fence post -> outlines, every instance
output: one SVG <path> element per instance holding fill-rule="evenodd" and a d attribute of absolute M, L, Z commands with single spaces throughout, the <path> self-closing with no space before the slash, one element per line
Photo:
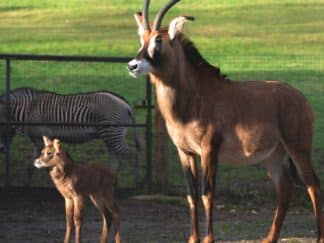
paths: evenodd
<path fill-rule="evenodd" d="M 154 178 L 153 182 L 156 190 L 160 192 L 165 192 L 168 188 L 168 162 L 167 155 L 168 139 L 168 135 L 166 129 L 165 122 L 158 107 L 155 106 L 154 133 L 154 159 L 153 178 Z"/>
<path fill-rule="evenodd" d="M 146 79 L 146 100 L 147 104 L 146 127 L 146 164 L 146 180 L 148 192 L 151 192 L 152 188 L 152 113 L 151 109 L 152 103 L 152 92 L 150 80 L 149 76 L 147 76 Z"/>
<path fill-rule="evenodd" d="M 7 131 L 6 138 L 6 145 L 5 143 L 6 148 L 5 169 L 5 187 L 10 187 L 11 185 L 11 180 L 10 161 L 10 125 L 8 124 L 6 124 L 6 133 Z M 7 58 L 6 61 L 6 93 L 5 97 L 6 103 L 6 109 L 7 117 L 10 118 L 11 111 L 10 110 L 10 103 L 11 75 L 11 62 L 10 58 Z"/>

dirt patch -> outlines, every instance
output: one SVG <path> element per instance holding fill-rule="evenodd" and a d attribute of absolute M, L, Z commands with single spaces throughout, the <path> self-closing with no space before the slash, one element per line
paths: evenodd
<path fill-rule="evenodd" d="M 26 197 L 22 192 L 22 196 L 0 197 L 0 242 L 12 243 L 45 242 L 62 242 L 65 231 L 64 202 L 56 193 L 46 196 L 37 198 L 37 193 Z M 165 201 L 160 197 L 153 200 L 143 199 L 118 199 L 122 220 L 122 237 L 124 242 L 138 243 L 149 242 L 165 243 L 174 242 L 185 242 L 190 226 L 187 206 L 183 205 L 182 200 L 169 200 Z M 239 206 L 235 204 L 229 205 L 218 201 L 215 207 L 214 225 L 217 242 L 260 242 L 261 237 L 265 236 L 272 219 L 274 205 L 255 206 L 251 205 Z M 281 242 L 315 242 L 316 228 L 314 219 L 310 209 L 291 207 L 287 216 L 281 236 Z M 83 234 L 84 242 L 98 242 L 101 228 L 101 217 L 95 208 L 88 202 L 85 210 Z M 203 218 L 201 214 L 200 223 L 203 234 Z"/>

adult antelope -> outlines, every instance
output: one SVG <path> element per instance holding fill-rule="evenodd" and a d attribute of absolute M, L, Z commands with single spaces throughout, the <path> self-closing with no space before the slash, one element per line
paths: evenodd
<path fill-rule="evenodd" d="M 166 122 L 167 130 L 178 151 L 188 188 L 188 199 L 190 210 L 192 226 L 192 231 L 188 242 L 199 242 L 199 231 L 197 214 L 198 206 L 196 155 L 201 156 L 202 178 L 202 200 L 205 212 L 207 231 L 203 242 L 214 242 L 213 234 L 212 217 L 216 175 L 218 163 L 222 161 L 237 164 L 248 165 L 258 163 L 263 163 L 273 181 L 278 195 L 278 203 L 270 230 L 263 242 L 276 242 L 286 213 L 292 189 L 292 184 L 288 177 L 289 172 L 283 162 L 287 154 L 296 168 L 300 177 L 307 187 L 317 221 L 318 237 L 318 242 L 324 242 L 324 224 L 321 210 L 319 181 L 316 176 L 311 164 L 312 131 L 314 120 L 314 115 L 310 105 L 302 93 L 286 84 L 276 81 L 266 81 L 234 82 L 224 77 L 218 68 L 211 65 L 203 58 L 190 40 L 181 32 L 183 24 L 188 20 L 193 20 L 193 17 L 180 16 L 172 20 L 168 28 L 161 28 L 161 21 L 166 13 L 178 0 L 172 0 L 163 8 L 159 11 L 151 27 L 148 20 L 148 9 L 149 1 L 145 0 L 143 14 L 139 13 L 134 15 L 139 28 L 138 32 L 142 46 L 136 57 L 127 64 L 130 74 L 136 77 L 140 75 L 149 74 L 156 90 L 157 104 Z"/>

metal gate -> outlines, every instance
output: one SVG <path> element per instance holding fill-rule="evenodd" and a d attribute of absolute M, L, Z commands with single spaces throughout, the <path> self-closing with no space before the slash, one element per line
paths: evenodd
<path fill-rule="evenodd" d="M 135 111 L 135 117 L 141 109 L 145 114 L 140 115 L 140 121 L 133 126 L 144 129 L 145 145 L 143 156 L 145 162 L 142 161 L 143 169 L 143 181 L 146 188 L 150 190 L 152 183 L 152 141 L 151 137 L 152 131 L 152 111 L 151 86 L 148 77 L 144 81 L 134 81 L 128 74 L 125 65 L 131 58 L 125 57 L 101 57 L 79 56 L 28 55 L 20 55 L 0 54 L 0 72 L 5 74 L 0 78 L 4 80 L 5 87 L 0 87 L 1 93 L 5 93 L 7 109 L 10 113 L 9 107 L 10 91 L 14 88 L 26 86 L 39 86 L 44 89 L 61 93 L 71 93 L 81 91 L 95 91 L 99 89 L 103 89 L 115 92 L 127 99 L 133 106 Z M 8 143 L 9 151 L 4 155 L 3 176 L 0 175 L 0 185 L 7 187 L 16 186 L 20 183 L 13 183 L 13 176 L 12 151 L 17 152 L 17 149 L 13 148 Z M 0 125 L 8 127 L 14 125 L 33 125 L 31 126 L 46 125 L 50 126 L 63 125 L 56 123 L 36 123 L 38 124 L 19 123 L 10 121 L 0 123 Z M 64 124 L 65 125 L 75 126 L 86 125 L 95 126 L 99 124 L 74 123 Z M 105 124 L 108 126 L 117 126 L 117 124 Z M 134 125 L 120 124 L 123 126 L 132 126 Z M 126 97 L 129 93 L 131 97 Z"/>

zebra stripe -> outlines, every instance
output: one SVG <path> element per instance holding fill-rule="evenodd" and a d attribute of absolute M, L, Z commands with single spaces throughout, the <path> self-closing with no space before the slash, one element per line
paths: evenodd
<path fill-rule="evenodd" d="M 121 97 L 113 93 L 105 91 L 61 95 L 53 92 L 31 88 L 19 88 L 11 92 L 10 97 L 10 103 L 12 119 L 18 122 L 49 122 L 47 121 L 62 123 L 93 123 L 102 124 L 106 123 L 115 124 L 132 124 L 133 110 L 127 101 Z M 96 138 L 102 138 L 105 142 L 108 150 L 115 152 L 122 153 L 126 152 L 129 146 L 125 143 L 126 127 L 112 127 L 102 126 L 96 128 L 87 126 L 71 126 L 65 125 L 63 126 L 47 127 L 43 126 L 39 127 L 33 126 L 16 126 L 15 129 L 31 137 L 40 137 L 44 135 L 48 135 L 52 137 L 56 136 L 67 142 L 70 140 L 84 142 Z"/>

